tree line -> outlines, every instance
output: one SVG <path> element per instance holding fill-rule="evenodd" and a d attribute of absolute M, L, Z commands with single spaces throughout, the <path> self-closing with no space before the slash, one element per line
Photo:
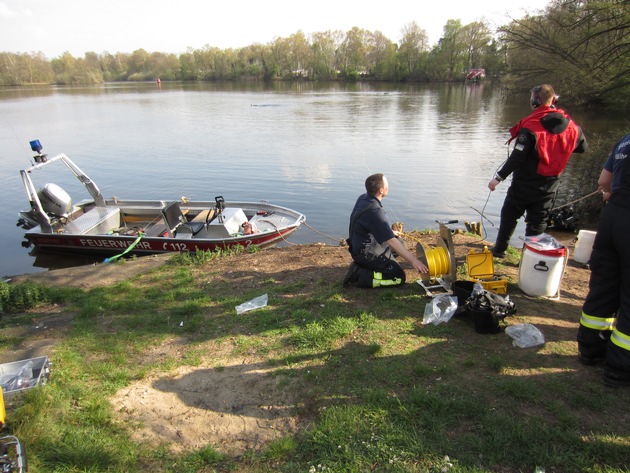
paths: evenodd
<path fill-rule="evenodd" d="M 280 37 L 267 44 L 255 44 L 237 49 L 223 49 L 207 46 L 177 55 L 139 49 L 131 53 L 88 52 L 78 59 L 67 52 L 50 60 L 41 53 L 0 53 L 0 85 L 13 86 L 36 84 L 79 85 L 115 81 L 180 80 L 184 81 L 273 80 L 429 82 L 464 81 L 469 69 L 484 68 L 487 80 L 498 81 L 508 87 L 528 86 L 547 81 L 576 103 L 581 104 L 627 107 L 630 100 L 630 46 L 629 38 L 630 10 L 627 0 L 552 0 L 544 11 L 511 22 L 493 32 L 484 20 L 465 24 L 458 20 L 448 20 L 436 45 L 429 45 L 427 33 L 414 21 L 402 27 L 400 43 L 395 43 L 378 31 L 370 31 L 355 27 L 346 32 L 332 31 L 313 33 L 308 36 L 299 31 L 286 38 Z"/>

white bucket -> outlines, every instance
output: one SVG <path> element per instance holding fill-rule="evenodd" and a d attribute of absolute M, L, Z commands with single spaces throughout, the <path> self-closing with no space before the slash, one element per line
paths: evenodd
<path fill-rule="evenodd" d="M 535 248 L 525 243 L 519 267 L 519 278 L 518 285 L 520 289 L 528 295 L 537 296 L 544 296 L 548 297 L 558 295 L 560 284 L 564 269 L 564 262 L 567 249 L 563 247 L 546 250 Z"/>
<path fill-rule="evenodd" d="M 589 262 L 595 237 L 597 232 L 593 231 L 584 230 L 580 230 L 578 234 L 577 241 L 575 248 L 573 257 L 574 261 L 585 264 Z"/>

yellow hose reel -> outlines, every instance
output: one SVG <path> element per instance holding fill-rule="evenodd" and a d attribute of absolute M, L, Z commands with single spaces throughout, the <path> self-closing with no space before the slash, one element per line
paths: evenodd
<path fill-rule="evenodd" d="M 448 251 L 444 248 L 440 247 L 434 248 L 423 247 L 425 256 L 429 270 L 429 278 L 434 279 L 450 272 L 450 263 Z"/>
<path fill-rule="evenodd" d="M 446 291 L 450 291 L 452 283 L 456 280 L 456 263 L 454 253 L 454 246 L 450 229 L 441 222 L 439 235 L 436 239 L 437 245 L 432 248 L 421 243 L 417 243 L 416 248 L 416 257 L 427 266 L 429 270 L 427 274 L 421 274 L 421 279 L 417 281 L 425 290 L 428 295 L 432 295 L 430 289 L 440 287 Z"/>

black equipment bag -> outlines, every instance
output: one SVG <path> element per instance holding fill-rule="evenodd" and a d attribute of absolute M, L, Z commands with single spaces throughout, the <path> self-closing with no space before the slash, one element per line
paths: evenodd
<path fill-rule="evenodd" d="M 516 309 L 514 302 L 509 300 L 509 296 L 505 298 L 484 289 L 483 292 L 474 291 L 468 299 L 465 304 L 466 311 L 471 315 L 477 333 L 486 334 L 492 334 L 501 332 L 506 324 L 505 319 L 506 317 L 515 313 Z"/>

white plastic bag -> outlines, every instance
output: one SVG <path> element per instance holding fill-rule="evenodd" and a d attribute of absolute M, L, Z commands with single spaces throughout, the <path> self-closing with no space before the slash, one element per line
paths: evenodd
<path fill-rule="evenodd" d="M 423 324 L 427 324 L 432 323 L 436 325 L 443 322 L 448 322 L 454 314 L 458 308 L 457 297 L 446 294 L 441 294 L 434 297 L 430 303 L 426 304 L 424 313 Z"/>
<path fill-rule="evenodd" d="M 13 373 L 0 376 L 0 385 L 3 390 L 7 392 L 27 388 L 34 382 L 33 367 L 33 361 L 30 360 L 20 367 L 20 371 L 16 374 Z"/>
<path fill-rule="evenodd" d="M 237 306 L 235 308 L 237 312 L 237 316 L 245 312 L 259 308 L 265 307 L 268 303 L 268 294 L 264 294 L 244 303 Z"/>
<path fill-rule="evenodd" d="M 526 348 L 540 346 L 544 345 L 545 341 L 544 336 L 537 327 L 531 324 L 519 324 L 506 327 L 505 331 L 513 340 L 513 345 L 522 348 Z"/>
<path fill-rule="evenodd" d="M 535 236 L 526 236 L 524 240 L 527 245 L 533 248 L 538 249 L 543 251 L 555 249 L 564 248 L 565 247 L 554 238 L 550 234 L 543 233 Z"/>

